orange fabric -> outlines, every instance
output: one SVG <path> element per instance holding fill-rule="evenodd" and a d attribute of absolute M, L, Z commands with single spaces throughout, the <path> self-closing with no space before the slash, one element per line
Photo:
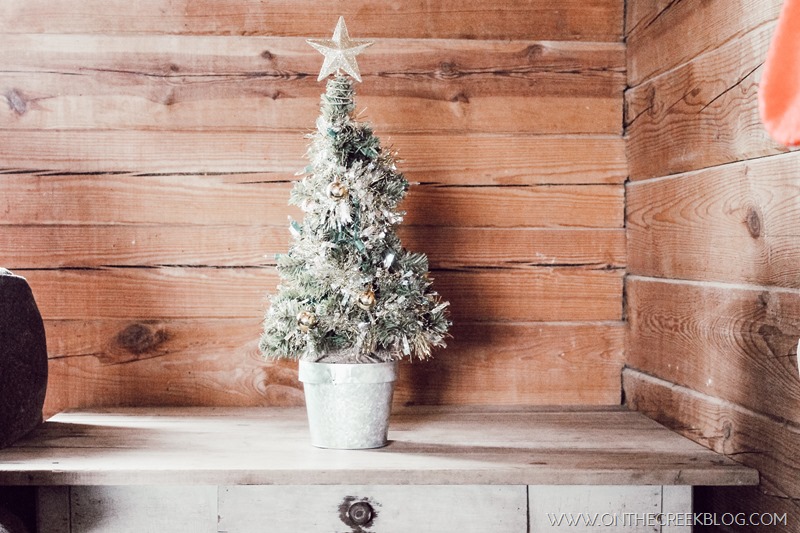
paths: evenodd
<path fill-rule="evenodd" d="M 768 51 L 759 91 L 759 108 L 762 121 L 766 129 L 775 140 L 787 146 L 800 145 L 800 0 L 785 0 L 773 38 Z"/>

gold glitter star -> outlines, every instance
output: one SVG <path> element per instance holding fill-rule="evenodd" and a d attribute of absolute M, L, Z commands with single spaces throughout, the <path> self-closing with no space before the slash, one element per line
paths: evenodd
<path fill-rule="evenodd" d="M 361 78 L 355 56 L 371 45 L 374 41 L 358 40 L 351 40 L 348 33 L 343 17 L 341 15 L 334 31 L 332 39 L 316 40 L 306 40 L 310 45 L 324 55 L 324 62 L 317 81 L 321 81 L 328 76 L 342 70 L 361 83 Z"/>

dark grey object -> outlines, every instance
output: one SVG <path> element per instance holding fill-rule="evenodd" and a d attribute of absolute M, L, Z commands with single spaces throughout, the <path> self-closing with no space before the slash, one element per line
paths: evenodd
<path fill-rule="evenodd" d="M 26 279 L 0 267 L 0 448 L 8 446 L 32 430 L 41 422 L 47 382 L 48 367 L 45 331 L 43 322 L 31 290 Z"/>

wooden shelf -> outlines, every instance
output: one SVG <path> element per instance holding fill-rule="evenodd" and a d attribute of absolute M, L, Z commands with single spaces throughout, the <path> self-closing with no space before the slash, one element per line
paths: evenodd
<path fill-rule="evenodd" d="M 389 446 L 378 450 L 350 451 L 316 449 L 310 445 L 305 414 L 300 408 L 143 408 L 65 412 L 52 418 L 27 438 L 0 452 L 0 484 L 22 485 L 410 485 L 757 485 L 758 473 L 670 431 L 642 415 L 625 409 L 570 408 L 525 410 L 466 410 L 422 409 L 404 410 L 393 415 Z"/>

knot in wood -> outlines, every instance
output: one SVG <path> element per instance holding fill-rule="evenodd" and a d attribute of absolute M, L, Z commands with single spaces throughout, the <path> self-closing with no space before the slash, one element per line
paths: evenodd
<path fill-rule="evenodd" d="M 761 236 L 762 227 L 761 218 L 758 213 L 754 208 L 750 207 L 747 212 L 745 223 L 750 234 L 754 239 Z"/>
<path fill-rule="evenodd" d="M 539 44 L 532 44 L 526 48 L 525 53 L 526 56 L 529 61 L 535 60 L 543 55 L 545 49 L 543 45 Z"/>
<path fill-rule="evenodd" d="M 458 72 L 457 65 L 451 62 L 441 62 L 439 66 L 438 72 L 438 76 L 442 78 L 454 78 L 458 76 Z"/>
<path fill-rule="evenodd" d="M 125 350 L 135 355 L 140 355 L 152 350 L 162 343 L 167 340 L 168 335 L 162 328 L 154 328 L 151 324 L 136 323 L 128 326 L 117 335 L 116 339 L 116 343 Z"/>
<path fill-rule="evenodd" d="M 20 116 L 24 115 L 28 110 L 27 100 L 17 89 L 11 89 L 4 94 L 9 107 L 14 113 Z"/>

